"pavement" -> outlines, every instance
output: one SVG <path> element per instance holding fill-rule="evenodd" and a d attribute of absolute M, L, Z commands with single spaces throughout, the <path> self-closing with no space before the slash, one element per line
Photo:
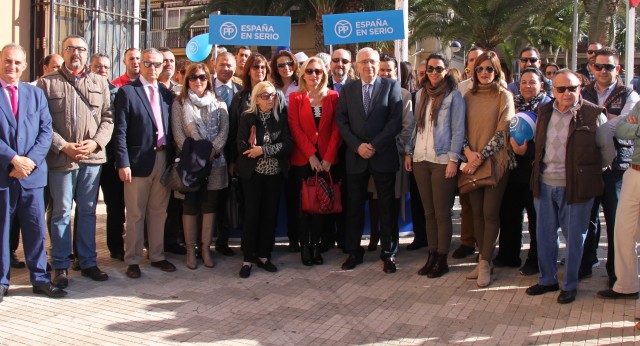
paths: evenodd
<path fill-rule="evenodd" d="M 242 260 L 238 242 L 232 242 L 236 255 L 228 258 L 214 253 L 215 268 L 205 268 L 201 263 L 197 270 L 188 270 L 184 264 L 184 256 L 167 255 L 179 269 L 173 273 L 165 273 L 145 262 L 141 265 L 142 278 L 135 280 L 126 277 L 124 263 L 110 258 L 105 243 L 105 205 L 100 203 L 98 210 L 98 264 L 111 278 L 105 282 L 94 282 L 71 270 L 67 298 L 56 300 L 32 294 L 27 269 L 13 270 L 9 294 L 0 305 L 0 345 L 170 345 L 175 344 L 252 345 L 519 345 L 557 344 L 584 345 L 634 344 L 640 342 L 639 331 L 635 328 L 638 300 L 604 300 L 596 297 L 596 291 L 606 288 L 607 279 L 604 265 L 594 268 L 592 277 L 580 282 L 576 302 L 563 306 L 556 302 L 557 292 L 530 298 L 524 290 L 538 280 L 535 276 L 527 277 L 519 275 L 517 268 L 495 268 L 492 285 L 482 289 L 464 276 L 473 269 L 475 255 L 462 260 L 450 260 L 451 271 L 441 278 L 431 279 L 416 274 L 426 260 L 427 250 L 408 251 L 404 248 L 412 239 L 403 236 L 397 259 L 398 272 L 385 275 L 377 253 L 367 252 L 364 263 L 351 271 L 341 271 L 340 266 L 346 257 L 338 248 L 324 254 L 325 265 L 306 267 L 301 264 L 299 254 L 288 253 L 286 244 L 279 243 L 273 254 L 273 261 L 278 267 L 278 273 L 269 273 L 255 266 L 249 279 L 241 279 L 238 275 Z M 459 212 L 454 212 L 454 235 L 452 250 L 459 246 Z M 604 236 L 599 251 L 601 260 L 606 251 L 606 240 Z M 525 231 L 525 245 L 521 255 L 524 260 L 529 240 Z"/>

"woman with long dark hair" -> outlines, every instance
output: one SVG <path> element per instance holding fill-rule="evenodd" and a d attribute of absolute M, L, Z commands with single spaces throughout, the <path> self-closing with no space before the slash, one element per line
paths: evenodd
<path fill-rule="evenodd" d="M 299 65 L 297 60 L 293 54 L 286 50 L 282 50 L 273 56 L 270 62 L 270 67 L 273 72 L 271 75 L 271 81 L 276 87 L 279 90 L 284 94 L 284 99 L 288 106 L 288 103 L 290 94 L 298 89 L 298 83 Z"/>
<path fill-rule="evenodd" d="M 424 210 L 429 251 L 427 261 L 418 273 L 433 278 L 440 277 L 449 271 L 447 259 L 452 237 L 452 225 L 451 210 L 457 184 L 457 171 L 464 140 L 465 108 L 464 100 L 457 88 L 457 82 L 449 72 L 449 67 L 445 57 L 440 54 L 431 54 L 427 59 L 427 75 L 416 95 L 416 102 L 418 106 L 416 111 L 417 125 L 412 137 L 409 153 L 406 155 L 404 164 L 407 171 L 413 170 Z"/>

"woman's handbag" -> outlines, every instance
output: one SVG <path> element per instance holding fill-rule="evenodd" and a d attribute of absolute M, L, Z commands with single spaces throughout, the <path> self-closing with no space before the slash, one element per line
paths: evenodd
<path fill-rule="evenodd" d="M 334 183 L 331 174 L 327 173 L 329 179 L 328 183 L 323 177 L 318 177 L 318 173 L 317 171 L 315 177 L 310 177 L 302 180 L 301 197 L 301 201 L 302 211 L 311 214 L 327 214 L 338 213 L 342 211 L 341 194 L 341 182 Z"/>
<path fill-rule="evenodd" d="M 487 158 L 483 162 L 476 170 L 473 174 L 468 174 L 460 171 L 458 175 L 458 183 L 457 183 L 459 194 L 465 194 L 480 188 L 489 186 L 494 187 L 497 183 L 496 174 L 494 164 L 491 158 Z"/>
<path fill-rule="evenodd" d="M 161 184 L 170 189 L 181 193 L 194 192 L 199 190 L 200 185 L 198 185 L 191 187 L 185 185 L 180 177 L 177 168 L 178 162 L 174 162 L 167 166 L 160 179 Z"/>

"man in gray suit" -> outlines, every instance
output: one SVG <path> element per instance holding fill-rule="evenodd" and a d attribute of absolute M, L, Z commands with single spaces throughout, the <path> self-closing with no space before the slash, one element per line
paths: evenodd
<path fill-rule="evenodd" d="M 337 111 L 337 120 L 340 132 L 347 145 L 346 162 L 348 192 L 345 249 L 349 256 L 342 266 L 342 270 L 350 270 L 363 262 L 364 249 L 360 245 L 364 224 L 364 208 L 369 177 L 373 177 L 378 194 L 381 241 L 382 248 L 380 256 L 384 263 L 383 270 L 386 274 L 396 272 L 395 257 L 398 246 L 398 228 L 393 216 L 395 199 L 394 190 L 396 173 L 400 167 L 395 140 L 401 129 L 402 123 L 402 101 L 400 84 L 395 80 L 378 77 L 380 58 L 379 53 L 371 48 L 366 47 L 357 52 L 356 63 L 361 79 L 342 86 Z"/>

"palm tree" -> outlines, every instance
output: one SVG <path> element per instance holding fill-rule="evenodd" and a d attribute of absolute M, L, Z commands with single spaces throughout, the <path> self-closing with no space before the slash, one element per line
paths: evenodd
<path fill-rule="evenodd" d="M 614 18 L 619 8 L 620 0 L 582 0 L 583 6 L 589 17 L 589 42 L 599 42 L 605 46 L 611 46 L 615 44 L 615 23 Z"/>
<path fill-rule="evenodd" d="M 322 15 L 334 13 L 336 9 L 337 0 L 308 0 L 309 5 L 310 5 L 315 18 L 315 29 L 316 33 L 315 38 L 315 48 L 317 52 L 325 52 L 323 20 Z"/>

